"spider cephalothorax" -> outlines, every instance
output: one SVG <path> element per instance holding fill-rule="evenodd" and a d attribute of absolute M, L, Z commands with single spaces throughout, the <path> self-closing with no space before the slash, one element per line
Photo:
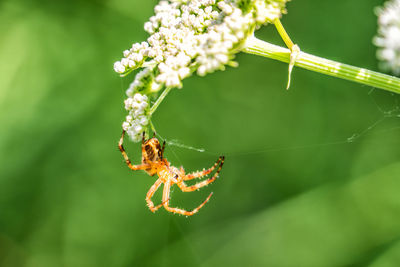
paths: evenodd
<path fill-rule="evenodd" d="M 207 197 L 205 201 L 192 211 L 187 211 L 182 209 L 170 207 L 169 205 L 170 197 L 170 189 L 173 184 L 177 184 L 180 189 L 184 192 L 192 192 L 215 181 L 224 163 L 224 156 L 219 157 L 216 163 L 209 169 L 189 174 L 186 174 L 182 166 L 180 169 L 169 165 L 171 164 L 164 158 L 165 140 L 162 147 L 161 146 L 157 138 L 154 137 L 146 141 L 143 134 L 142 143 L 142 164 L 133 166 L 123 147 L 123 142 L 125 131 L 123 131 L 119 144 L 119 148 L 129 168 L 133 170 L 143 170 L 152 176 L 157 174 L 159 178 L 157 180 L 149 190 L 146 196 L 146 202 L 151 211 L 154 212 L 162 206 L 168 211 L 188 216 L 195 214 L 211 197 L 212 193 Z M 152 197 L 161 184 L 164 184 L 162 203 L 156 206 L 154 204 L 151 200 Z M 218 165 L 218 168 L 214 175 L 210 178 L 200 182 L 191 186 L 186 185 L 184 181 L 200 178 L 206 176 L 212 172 Z"/>

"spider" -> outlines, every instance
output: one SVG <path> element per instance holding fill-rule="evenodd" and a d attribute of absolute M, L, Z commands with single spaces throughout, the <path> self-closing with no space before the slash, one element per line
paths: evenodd
<path fill-rule="evenodd" d="M 204 186 L 208 185 L 216 180 L 224 162 L 224 156 L 220 156 L 214 165 L 210 168 L 202 171 L 186 174 L 183 167 L 179 169 L 171 165 L 164 156 L 165 142 L 164 140 L 162 148 L 158 139 L 154 137 L 145 141 L 145 135 L 143 132 L 142 141 L 142 163 L 138 165 L 133 165 L 123 147 L 123 142 L 125 131 L 123 131 L 118 146 L 129 168 L 133 170 L 144 170 L 151 176 L 158 175 L 158 179 L 156 181 L 151 187 L 146 196 L 146 201 L 149 208 L 152 212 L 156 212 L 162 205 L 168 212 L 177 213 L 183 215 L 190 216 L 198 212 L 209 200 L 212 194 L 212 193 L 207 197 L 205 201 L 196 208 L 191 211 L 189 211 L 169 206 L 170 196 L 170 189 L 172 185 L 177 184 L 180 189 L 184 192 L 191 192 L 199 189 Z M 154 204 L 151 199 L 161 184 L 164 184 L 162 203 L 156 206 Z M 190 186 L 186 185 L 184 181 L 190 180 L 203 177 L 211 173 L 218 165 L 218 168 L 213 177 Z"/>

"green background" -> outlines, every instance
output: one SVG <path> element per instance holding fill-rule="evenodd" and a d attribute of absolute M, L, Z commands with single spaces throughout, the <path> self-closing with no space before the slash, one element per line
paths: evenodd
<path fill-rule="evenodd" d="M 154 115 L 153 120 L 159 135 L 169 140 L 176 139 L 183 145 L 206 149 L 204 153 L 167 145 L 166 155 L 173 165 L 192 171 L 211 166 L 221 153 L 227 157 L 218 181 L 198 192 L 184 193 L 174 186 L 171 205 L 191 210 L 202 202 L 210 192 L 215 192 L 210 201 L 194 216 L 188 218 L 168 213 L 163 208 L 154 214 L 147 209 L 144 197 L 156 178 L 127 168 L 117 147 L 125 112 L 123 106 L 125 91 L 133 77 L 120 78 L 113 70 L 113 64 L 131 44 L 148 38 L 142 25 L 153 14 L 154 0 L 41 1 L 2 0 L 0 7 L 0 265 L 13 267 L 170 266 L 330 266 L 400 266 L 400 118 L 386 113 L 399 107 L 399 97 L 364 86 L 295 68 L 290 90 L 286 91 L 287 64 L 241 53 L 237 57 L 240 66 L 206 76 L 186 79 L 182 90 L 173 90 Z M 376 30 L 376 18 L 372 9 L 384 1 L 374 0 L 331 1 L 297 0 L 288 4 L 288 14 L 282 20 L 291 37 L 305 52 L 377 71 L 375 48 L 371 42 Z M 267 26 L 256 32 L 259 38 L 283 45 L 273 26 Z M 134 162 L 140 161 L 140 145 L 127 142 L 126 147 Z M 156 203 L 160 202 L 160 194 L 156 194 Z"/>

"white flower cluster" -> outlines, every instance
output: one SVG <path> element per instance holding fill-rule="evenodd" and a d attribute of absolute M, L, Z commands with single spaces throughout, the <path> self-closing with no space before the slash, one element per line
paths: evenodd
<path fill-rule="evenodd" d="M 130 113 L 126 117 L 125 121 L 122 125 L 123 129 L 127 132 L 132 141 L 137 142 L 141 140 L 142 134 L 148 126 L 149 122 L 148 109 L 149 104 L 148 101 L 148 96 L 137 93 L 132 96 L 126 99 L 124 103 L 125 103 L 125 109 Z"/>
<path fill-rule="evenodd" d="M 376 8 L 376 13 L 378 16 L 378 34 L 373 40 L 375 45 L 379 47 L 377 54 L 377 58 L 382 61 L 381 63 L 381 67 L 386 70 L 390 70 L 396 75 L 400 75 L 400 0 L 390 0 L 385 3 L 384 7 L 380 7 Z"/>
<path fill-rule="evenodd" d="M 154 77 L 152 73 L 153 69 L 151 68 L 145 68 L 137 74 L 134 80 L 130 85 L 127 90 L 126 93 L 128 97 L 132 97 L 133 96 L 135 92 L 144 91 L 149 91 L 151 92 L 158 91 L 161 85 L 154 81 Z"/>
<path fill-rule="evenodd" d="M 281 16 L 287 0 L 192 0 L 170 1 L 162 0 L 155 8 L 155 13 L 145 25 L 145 30 L 151 35 L 146 42 L 133 44 L 131 49 L 124 51 L 124 58 L 114 64 L 114 69 L 117 73 L 125 74 L 134 69 L 144 66 L 154 66 L 154 78 L 157 83 L 169 87 L 181 87 L 181 81 L 195 71 L 201 76 L 219 69 L 223 69 L 225 65 L 231 63 L 235 53 L 240 52 L 240 47 L 248 36 L 252 34 L 253 30 L 260 25 L 269 22 Z"/>

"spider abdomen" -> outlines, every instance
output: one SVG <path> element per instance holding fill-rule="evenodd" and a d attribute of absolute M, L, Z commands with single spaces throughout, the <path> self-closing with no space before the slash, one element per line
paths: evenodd
<path fill-rule="evenodd" d="M 161 147 L 159 142 L 158 139 L 154 138 L 151 138 L 144 143 L 142 147 L 142 163 L 149 163 L 161 160 L 162 155 L 161 154 Z"/>

